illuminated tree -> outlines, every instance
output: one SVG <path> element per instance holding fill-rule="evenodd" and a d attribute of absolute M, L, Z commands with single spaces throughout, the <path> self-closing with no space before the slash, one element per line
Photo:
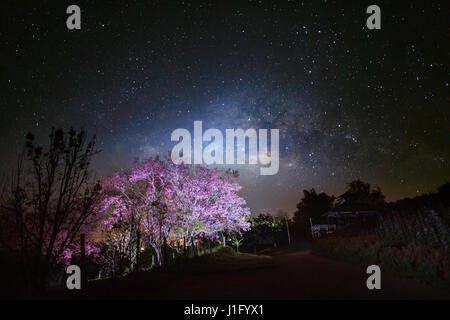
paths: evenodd
<path fill-rule="evenodd" d="M 164 263 L 164 249 L 171 243 L 167 240 L 171 237 L 176 239 L 178 244 L 181 240 L 186 244 L 192 245 L 204 238 L 218 240 L 220 236 L 228 232 L 238 233 L 249 228 L 247 219 L 250 214 L 249 209 L 245 207 L 245 200 L 237 194 L 241 188 L 239 184 L 234 181 L 237 176 L 235 172 L 204 168 L 200 166 L 177 165 L 169 161 L 151 158 L 142 162 L 136 161 L 130 170 L 120 170 L 110 177 L 103 179 L 102 184 L 102 194 L 103 202 L 100 211 L 107 214 L 103 224 L 106 230 L 107 240 L 111 245 L 114 241 L 111 235 L 120 236 L 121 243 L 127 243 L 120 247 L 129 258 L 132 267 L 138 258 L 141 243 L 150 246 L 154 249 L 159 265 Z"/>

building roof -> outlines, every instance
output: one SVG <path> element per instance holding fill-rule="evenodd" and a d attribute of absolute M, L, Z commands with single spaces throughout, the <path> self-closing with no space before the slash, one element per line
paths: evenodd
<path fill-rule="evenodd" d="M 342 216 L 361 216 L 361 215 L 365 216 L 374 215 L 378 213 L 376 207 L 372 205 L 360 203 L 351 203 L 345 202 L 340 204 L 330 210 L 330 211 L 326 212 L 323 216 L 331 217 Z"/>

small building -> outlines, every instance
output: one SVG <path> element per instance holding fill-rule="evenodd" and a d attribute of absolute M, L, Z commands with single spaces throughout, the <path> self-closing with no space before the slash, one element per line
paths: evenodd
<path fill-rule="evenodd" d="M 334 207 L 322 216 L 329 221 L 333 221 L 338 227 L 344 225 L 352 224 L 356 222 L 364 224 L 367 221 L 378 215 L 379 213 L 377 206 L 371 204 L 359 202 L 352 193 L 347 192 L 337 198 L 336 199 Z"/>
<path fill-rule="evenodd" d="M 335 199 L 333 208 L 326 212 L 319 219 L 315 219 L 314 224 L 310 217 L 310 224 L 312 236 L 314 238 L 318 238 L 327 234 L 330 234 L 345 226 L 353 225 L 357 228 L 354 230 L 358 230 L 363 226 L 369 226 L 376 222 L 376 218 L 380 212 L 379 207 L 368 203 L 361 202 L 356 196 L 349 192 L 347 192 Z"/>

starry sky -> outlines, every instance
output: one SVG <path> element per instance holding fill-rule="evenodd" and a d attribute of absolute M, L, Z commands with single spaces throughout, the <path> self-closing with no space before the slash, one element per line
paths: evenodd
<path fill-rule="evenodd" d="M 167 154 L 175 144 L 169 137 L 175 128 L 185 128 L 193 132 L 193 120 L 202 120 L 204 128 L 280 129 L 280 169 L 276 176 L 260 176 L 258 166 L 242 165 L 230 166 L 239 171 L 242 191 L 253 213 L 282 209 L 292 214 L 306 187 L 336 195 L 344 192 L 348 181 L 359 178 L 381 188 L 389 201 L 431 191 L 450 178 L 449 57 L 450 30 L 448 1 L 336 1 L 326 0 L 304 1 L 198 1 L 77 1 L 8 1 L 2 5 L 0 34 L 1 56 L 0 135 L 1 171 L 9 169 L 24 145 L 24 135 L 30 131 L 43 140 L 53 126 L 83 128 L 98 137 L 98 146 L 103 150 L 92 163 L 96 175 L 106 175 L 119 168 L 129 166 L 134 159 Z M 75 3 L 81 7 L 81 30 L 69 31 L 66 27 L 66 7 Z M 372 4 L 381 6 L 382 30 L 368 30 L 366 8 Z"/>

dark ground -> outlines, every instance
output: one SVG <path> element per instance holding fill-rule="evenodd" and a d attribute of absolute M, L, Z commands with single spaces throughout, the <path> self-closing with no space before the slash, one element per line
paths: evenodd
<path fill-rule="evenodd" d="M 366 286 L 367 275 L 364 269 L 344 262 L 332 260 L 311 254 L 307 243 L 301 243 L 289 248 L 274 248 L 263 253 L 273 257 L 273 265 L 259 269 L 223 272 L 219 273 L 188 274 L 158 273 L 156 280 L 154 274 L 149 278 L 146 274 L 117 281 L 95 281 L 90 284 L 91 288 L 88 295 L 83 298 L 104 299 L 209 299 L 213 300 L 220 299 L 228 300 L 243 299 L 283 299 L 287 300 L 308 299 L 450 299 L 450 292 L 425 286 L 414 282 L 395 279 L 383 274 L 381 278 L 381 290 L 368 290 Z"/>

